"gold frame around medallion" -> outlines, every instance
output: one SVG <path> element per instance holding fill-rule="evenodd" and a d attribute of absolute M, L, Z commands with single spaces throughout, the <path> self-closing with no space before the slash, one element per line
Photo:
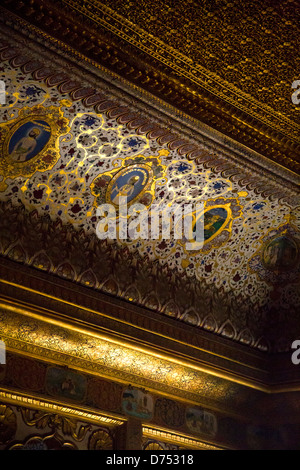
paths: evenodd
<path fill-rule="evenodd" d="M 18 116 L 10 121 L 0 124 L 0 128 L 2 131 L 0 138 L 0 148 L 2 148 L 2 157 L 0 161 L 0 173 L 3 178 L 0 184 L 0 191 L 4 191 L 7 187 L 6 180 L 8 178 L 14 179 L 18 177 L 30 178 L 37 171 L 47 171 L 53 167 L 60 157 L 59 144 L 59 137 L 67 134 L 70 129 L 69 124 L 69 120 L 65 118 L 63 112 L 60 107 L 53 106 L 47 107 L 38 105 L 33 107 L 26 107 L 17 110 Z M 48 122 L 50 129 L 50 135 L 49 139 L 43 148 L 33 157 L 29 160 L 20 163 L 12 161 L 9 154 L 9 144 L 12 137 L 20 127 L 29 122 L 39 121 L 37 120 Z M 60 104 L 63 105 L 62 101 Z"/>
<path fill-rule="evenodd" d="M 194 216 L 195 213 L 193 211 L 193 222 L 198 219 L 207 212 L 212 209 L 219 208 L 225 208 L 227 215 L 225 222 L 222 225 L 211 237 L 200 244 L 201 246 L 197 248 L 188 250 L 186 248 L 186 242 L 179 240 L 179 244 L 183 246 L 184 251 L 186 255 L 191 256 L 198 253 L 204 251 L 208 244 L 209 244 L 219 235 L 226 230 L 230 236 L 232 228 L 232 224 L 234 219 L 240 216 L 240 215 L 234 217 L 232 209 L 232 199 L 224 199 L 223 197 L 224 203 L 209 205 L 213 201 L 209 200 L 204 202 L 204 207 L 199 215 L 196 220 Z M 224 240 L 219 244 L 212 244 L 209 249 L 209 251 L 213 248 L 222 246 L 228 240 Z M 239 205 L 238 201 L 234 201 Z M 220 201 L 220 198 L 216 199 Z"/>
<path fill-rule="evenodd" d="M 141 192 L 130 201 L 126 204 L 129 206 L 133 204 L 139 200 L 147 191 L 153 192 L 153 186 L 155 185 L 155 181 L 153 179 L 153 171 L 150 165 L 145 163 L 136 164 L 125 166 L 117 171 L 112 177 L 107 187 L 106 194 L 106 203 L 112 203 L 115 207 L 119 207 L 111 201 L 111 192 L 112 188 L 119 176 L 121 176 L 132 169 L 144 168 L 149 174 L 148 180 Z"/>
<path fill-rule="evenodd" d="M 105 203 L 112 204 L 118 212 L 118 206 L 111 201 L 110 196 L 110 192 L 114 183 L 115 183 L 117 175 L 135 168 L 143 167 L 149 171 L 149 178 L 143 190 L 132 200 L 127 203 L 128 207 L 133 204 L 142 200 L 146 193 L 151 194 L 151 201 L 142 204 L 148 207 L 152 204 L 155 196 L 155 186 L 157 181 L 165 176 L 156 176 L 154 171 L 155 165 L 161 166 L 161 160 L 159 156 L 169 154 L 169 151 L 163 150 L 159 150 L 157 156 L 146 156 L 139 154 L 133 157 L 128 157 L 123 160 L 121 165 L 116 168 L 112 169 L 100 174 L 94 178 L 90 185 L 91 192 L 94 197 L 94 204 L 97 208 L 100 203 Z M 103 187 L 104 194 L 98 193 L 94 190 L 98 180 L 103 178 L 109 178 Z M 163 174 L 165 171 L 165 166 L 163 169 Z"/>

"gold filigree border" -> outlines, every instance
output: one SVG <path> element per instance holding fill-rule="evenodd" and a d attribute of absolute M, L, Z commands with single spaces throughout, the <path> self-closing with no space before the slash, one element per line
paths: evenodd
<path fill-rule="evenodd" d="M 269 391 L 269 387 L 261 382 L 206 364 L 202 361 L 192 359 L 173 351 L 162 351 L 154 345 L 144 344 L 139 340 L 108 332 L 91 325 L 81 325 L 71 319 L 56 318 L 45 313 L 39 313 L 16 305 L 0 302 L 0 308 L 3 313 L 3 319 L 0 325 L 0 337 L 5 343 L 8 351 L 18 351 L 29 356 L 37 358 L 46 358 L 47 362 L 66 364 L 76 369 L 96 374 L 109 378 L 114 378 L 123 383 L 130 383 L 134 386 L 147 388 L 147 390 L 162 393 L 170 398 L 181 397 L 193 404 L 197 404 L 213 391 L 215 396 L 220 398 L 224 396 L 230 387 L 246 386 L 261 391 Z"/>
<path fill-rule="evenodd" d="M 143 425 L 142 429 L 144 438 L 154 439 L 169 443 L 174 445 L 178 445 L 187 447 L 191 449 L 208 450 L 224 450 L 220 447 L 218 447 L 207 442 L 204 442 L 193 437 L 192 438 L 186 434 L 170 432 L 170 431 L 163 428 L 145 425 Z"/>
<path fill-rule="evenodd" d="M 11 405 L 16 405 L 28 408 L 50 412 L 54 414 L 58 414 L 95 424 L 109 426 L 109 427 L 120 426 L 126 422 L 126 418 L 120 417 L 116 415 L 99 412 L 82 407 L 70 407 L 69 405 L 65 405 L 59 402 L 50 400 L 45 400 L 35 396 L 27 394 L 15 392 L 6 388 L 0 388 L 0 400 Z"/>

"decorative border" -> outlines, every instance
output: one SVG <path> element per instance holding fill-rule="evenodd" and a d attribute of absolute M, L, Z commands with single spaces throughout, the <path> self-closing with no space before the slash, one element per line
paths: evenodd
<path fill-rule="evenodd" d="M 231 368 L 245 377 L 252 377 L 254 381 L 264 382 L 267 359 L 260 356 L 259 345 L 255 344 L 256 348 L 244 350 L 242 345 L 240 349 L 237 342 L 228 343 L 222 335 L 222 328 L 217 328 L 218 338 L 211 334 L 211 329 L 207 331 L 179 322 L 174 322 L 173 318 L 169 318 L 151 310 L 151 321 L 149 321 L 149 310 L 144 307 L 140 307 L 130 302 L 116 298 L 112 298 L 101 292 L 96 292 L 64 279 L 59 279 L 20 265 L 8 260 L 0 259 L 0 291 L 10 305 L 20 305 L 25 301 L 29 308 L 38 309 L 45 314 L 57 314 L 64 317 L 71 317 L 74 321 L 78 320 L 90 322 L 96 327 L 119 331 L 119 334 L 142 339 L 149 344 L 162 340 L 170 347 L 175 344 L 175 350 L 202 362 L 210 362 L 214 367 L 224 370 L 228 361 L 232 362 Z"/>
<path fill-rule="evenodd" d="M 49 412 L 56 414 L 58 413 L 65 416 L 89 422 L 90 423 L 112 427 L 124 424 L 128 420 L 125 418 L 109 414 L 97 412 L 94 409 L 91 411 L 81 407 L 71 407 L 58 402 L 43 399 L 30 395 L 21 393 L 0 387 L 0 400 L 2 400 L 9 404 L 21 406 Z"/>
<path fill-rule="evenodd" d="M 190 448 L 198 450 L 223 450 L 224 448 L 219 447 L 203 441 L 191 437 L 187 435 L 180 433 L 176 433 L 176 434 L 165 429 L 151 426 L 146 426 L 144 423 L 142 429 L 143 433 L 143 437 L 158 440 L 172 444 L 177 445 L 181 445 Z"/>
<path fill-rule="evenodd" d="M 176 325 L 171 320 L 152 313 L 152 320 L 147 319 L 143 309 L 115 300 L 105 299 L 103 295 L 81 294 L 82 288 L 72 288 L 72 302 L 70 302 L 70 292 L 65 281 L 60 281 L 59 290 L 66 295 L 66 300 L 62 295 L 54 296 L 59 293 L 55 287 L 55 279 L 50 284 L 50 296 L 44 294 L 42 275 L 38 282 L 40 292 L 27 289 L 25 296 L 27 307 L 23 308 L 24 294 L 20 291 L 20 303 L 16 300 L 19 288 L 9 283 L 3 284 L 6 300 L 2 301 L 3 311 L 14 312 L 32 319 L 40 318 L 48 329 L 47 323 L 60 325 L 61 321 L 66 322 L 67 332 L 71 327 L 70 334 L 75 334 L 77 323 L 91 325 L 92 330 L 106 337 L 108 331 L 115 331 L 120 344 L 132 346 L 137 343 L 141 349 L 141 354 L 157 355 L 162 339 L 171 362 L 175 362 L 179 367 L 196 367 L 200 375 L 204 373 L 201 396 L 201 405 L 208 406 L 206 402 L 207 398 L 212 399 L 215 392 L 228 379 L 231 383 L 232 390 L 239 390 L 240 384 L 246 393 L 246 385 L 259 391 L 278 392 L 284 390 L 295 390 L 294 371 L 289 354 L 282 378 L 280 372 L 270 377 L 269 369 L 270 365 L 268 357 L 261 356 L 258 351 L 247 351 L 235 344 L 221 343 L 221 338 L 217 339 L 204 332 L 198 331 L 186 325 Z M 9 327 L 12 317 L 7 326 L 2 322 L 2 328 L 8 329 L 8 348 L 17 349 L 35 355 L 38 351 L 35 346 L 29 343 L 17 340 L 17 332 L 13 333 L 16 327 Z M 89 361 L 67 355 L 69 361 L 71 360 L 74 367 L 85 371 L 89 369 L 97 373 L 98 365 Z M 135 379 L 132 375 L 128 376 L 121 371 L 117 371 L 117 379 L 127 383 L 134 383 Z M 198 398 L 189 390 L 182 390 L 184 398 L 199 405 Z M 65 354 L 53 351 L 53 360 L 66 361 Z M 135 385 L 149 388 L 150 382 L 143 382 L 142 375 L 137 375 L 139 382 Z M 33 296 L 37 302 L 40 296 L 41 305 L 29 306 L 30 298 Z M 112 371 L 103 365 L 101 373 L 110 378 Z M 169 392 L 172 396 L 178 394 L 171 387 Z M 38 354 L 44 355 L 46 350 L 42 347 Z M 162 391 L 167 392 L 167 387 L 163 386 Z M 76 325 L 73 333 L 71 325 Z M 50 360 L 49 350 L 46 359 Z M 19 273 L 23 279 L 24 273 Z M 12 295 L 12 301 L 7 300 Z"/>

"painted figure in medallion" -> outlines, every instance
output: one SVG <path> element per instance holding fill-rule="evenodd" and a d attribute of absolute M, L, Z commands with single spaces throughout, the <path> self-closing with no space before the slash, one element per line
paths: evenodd
<path fill-rule="evenodd" d="M 11 137 L 8 148 L 10 157 L 17 162 L 24 162 L 29 160 L 37 155 L 42 150 L 49 140 L 51 135 L 51 129 L 49 125 L 46 121 L 29 121 L 18 128 Z"/>
<path fill-rule="evenodd" d="M 218 231 L 224 224 L 227 219 L 228 214 L 226 209 L 222 207 L 218 207 L 220 208 L 214 208 L 204 213 L 204 240 L 208 240 L 209 239 L 218 232 Z"/>
<path fill-rule="evenodd" d="M 142 204 L 148 208 L 151 206 L 155 196 L 155 188 L 158 181 L 165 179 L 165 168 L 161 162 L 161 157 L 169 154 L 164 150 L 160 150 L 157 156 L 150 156 L 138 155 L 134 157 L 124 158 L 121 163 L 117 158 L 114 168 L 98 175 L 92 182 L 90 186 L 91 191 L 95 198 L 94 205 L 97 207 L 107 203 L 113 205 L 118 213 L 121 200 L 128 206 L 137 203 Z"/>
<path fill-rule="evenodd" d="M 115 187 L 114 189 L 111 193 L 111 200 L 114 204 L 119 205 L 120 201 L 120 198 L 122 198 L 126 197 L 127 200 L 130 200 L 135 190 L 135 186 L 138 182 L 139 180 L 139 176 L 134 176 L 129 179 L 128 183 L 123 186 L 119 187 L 121 188 Z"/>
<path fill-rule="evenodd" d="M 242 209 L 237 198 L 218 198 L 205 201 L 203 204 L 203 208 L 201 208 L 201 200 L 199 203 L 199 209 L 186 216 L 192 216 L 190 225 L 189 238 L 185 237 L 181 240 L 178 242 L 183 245 L 186 252 L 189 256 L 193 252 L 207 252 L 214 247 L 219 247 L 225 244 L 228 240 L 231 234 L 233 221 L 242 215 Z M 201 235 L 197 238 L 197 233 Z M 203 239 L 201 242 L 201 236 Z"/>
<path fill-rule="evenodd" d="M 276 237 L 268 243 L 264 249 L 263 254 L 263 262 L 266 267 L 270 269 L 287 269 L 292 267 L 296 264 L 298 255 L 298 251 L 296 243 L 290 238 L 286 236 L 280 236 Z"/>
<path fill-rule="evenodd" d="M 108 201 L 113 203 L 115 205 L 120 205 L 120 198 L 126 198 L 127 204 L 131 203 L 134 200 L 142 193 L 144 189 L 148 182 L 150 176 L 149 171 L 146 166 L 142 167 L 136 166 L 137 167 L 126 168 L 120 171 L 114 176 L 108 189 L 107 196 Z"/>
<path fill-rule="evenodd" d="M 70 131 L 69 120 L 64 117 L 63 110 L 59 107 L 55 106 L 45 107 L 41 105 L 31 107 L 25 107 L 17 110 L 15 119 L 0 123 L 0 192 L 6 190 L 8 185 L 7 181 L 20 177 L 29 178 L 34 175 L 36 171 L 45 171 L 51 169 L 60 157 L 60 150 L 59 145 L 60 137 L 65 135 Z M 65 103 L 63 100 L 60 103 L 62 107 Z"/>

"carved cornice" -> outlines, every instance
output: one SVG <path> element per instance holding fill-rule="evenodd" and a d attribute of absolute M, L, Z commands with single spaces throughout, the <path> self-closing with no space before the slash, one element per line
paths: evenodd
<path fill-rule="evenodd" d="M 193 64 L 183 62 L 178 53 L 172 55 L 166 48 L 161 51 L 167 52 L 165 64 L 161 59 L 161 55 L 155 52 L 164 44 L 156 44 L 149 46 L 148 37 L 137 28 L 129 31 L 127 24 L 121 21 L 121 17 L 106 7 L 97 5 L 97 11 L 91 2 L 84 2 L 81 7 L 78 2 L 57 2 L 49 4 L 45 1 L 39 2 L 25 0 L 16 4 L 10 0 L 5 0 L 5 6 L 27 22 L 36 26 L 44 33 L 80 52 L 83 56 L 100 64 L 125 78 L 134 85 L 155 95 L 193 118 L 202 122 L 256 151 L 295 173 L 299 173 L 299 143 L 297 135 L 298 127 L 283 115 L 275 112 L 269 107 L 257 102 L 252 102 L 248 95 L 237 98 L 238 89 L 226 83 L 219 92 L 213 94 L 212 90 L 220 89 L 215 75 L 208 73 L 207 81 L 198 77 L 195 82 Z M 201 78 L 202 69 L 198 67 L 197 73 Z M 147 47 L 142 47 L 143 42 L 147 42 Z M 177 62 L 180 58 L 180 68 Z"/>
<path fill-rule="evenodd" d="M 191 449 L 204 450 L 221 450 L 221 447 L 214 446 L 210 444 L 202 442 L 201 443 L 195 439 L 193 439 L 189 436 L 185 435 L 181 433 L 176 433 L 170 432 L 166 430 L 155 427 L 144 425 L 143 428 L 143 436 L 145 439 L 147 438 L 159 440 L 173 444 L 182 446 L 186 446 Z"/>
<path fill-rule="evenodd" d="M 41 398 L 32 394 L 26 394 L 26 393 L 8 389 L 8 388 L 1 387 L 0 392 L 0 400 L 5 402 L 11 404 L 37 410 L 53 413 L 53 415 L 58 414 L 74 419 L 79 419 L 93 424 L 104 425 L 109 427 L 120 426 L 126 421 L 126 418 L 111 414 L 105 414 L 95 410 L 91 410 L 85 407 L 71 406 L 64 403 L 59 403 L 58 401 Z"/>
<path fill-rule="evenodd" d="M 126 423 L 125 417 L 107 415 L 96 410 L 91 410 L 84 407 L 72 406 L 36 396 L 29 394 L 21 393 L 2 388 L 0 391 L 0 401 L 10 405 L 17 406 L 25 420 L 26 425 L 33 427 L 40 418 L 41 423 L 40 427 L 47 427 L 47 423 L 59 416 L 63 418 L 60 420 L 56 420 L 52 428 L 63 425 L 63 419 L 69 420 L 69 426 L 65 428 L 71 433 L 76 440 L 80 440 L 81 436 L 76 433 L 77 423 L 82 422 L 114 429 Z M 170 430 L 147 424 L 142 427 L 144 439 L 149 438 L 160 440 L 191 449 L 208 450 L 218 450 L 224 448 L 218 446 L 206 443 L 196 437 L 182 433 L 174 432 Z M 38 410 L 38 413 L 32 413 L 31 410 Z M 83 427 L 82 434 L 88 426 Z M 29 418 L 33 415 L 33 419 Z"/>
<path fill-rule="evenodd" d="M 0 333 L 8 351 L 62 366 L 66 365 L 73 369 L 110 380 L 115 380 L 123 384 L 130 384 L 134 387 L 146 388 L 149 392 L 163 395 L 173 399 L 185 400 L 187 403 L 203 405 L 221 410 L 225 405 L 227 411 L 234 414 L 240 412 L 246 404 L 250 393 L 253 398 L 256 393 L 247 387 L 216 375 L 211 375 L 202 367 L 188 360 L 179 359 L 176 355 L 152 348 L 145 348 L 136 342 L 125 340 L 115 335 L 108 334 L 80 323 L 65 321 L 38 313 L 34 313 L 25 307 L 10 306 L 1 305 L 1 328 Z M 232 397 L 238 395 L 242 397 L 243 406 L 237 405 Z"/>
<path fill-rule="evenodd" d="M 271 384 L 268 371 L 269 359 L 259 352 L 250 351 L 246 348 L 232 343 L 223 338 L 216 338 L 208 332 L 196 331 L 192 327 L 175 322 L 170 318 L 161 316 L 155 312 L 151 312 L 151 320 L 146 309 L 120 299 L 112 298 L 108 296 L 69 282 L 26 267 L 19 266 L 7 260 L 0 260 L 0 291 L 4 309 L 6 302 L 9 309 L 22 309 L 27 306 L 28 311 L 39 312 L 50 318 L 73 323 L 77 322 L 100 333 L 107 334 L 114 331 L 118 338 L 132 342 L 137 342 L 141 347 L 156 349 L 178 355 L 178 361 L 186 359 L 208 368 L 213 373 L 227 376 L 238 382 L 256 384 L 259 389 Z"/>

